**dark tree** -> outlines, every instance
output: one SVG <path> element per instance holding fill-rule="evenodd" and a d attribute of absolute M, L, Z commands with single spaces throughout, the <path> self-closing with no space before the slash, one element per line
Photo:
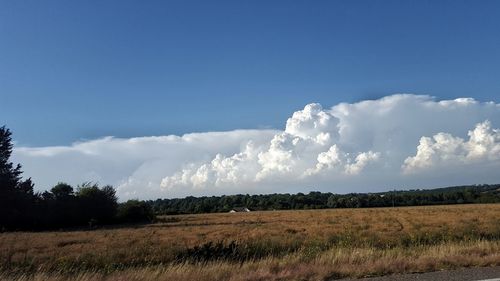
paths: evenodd
<path fill-rule="evenodd" d="M 30 213 L 33 207 L 33 184 L 30 179 L 22 180 L 21 164 L 14 165 L 10 160 L 12 153 L 13 145 L 10 130 L 4 126 L 0 128 L 0 229 L 9 229 L 31 224 L 32 223 Z"/>
<path fill-rule="evenodd" d="M 17 187 L 20 182 L 22 173 L 20 164 L 14 166 L 14 164 L 10 161 L 10 157 L 12 153 L 13 144 L 12 143 L 11 134 L 10 130 L 4 126 L 0 128 L 0 188 L 4 191 L 12 191 Z"/>
<path fill-rule="evenodd" d="M 62 182 L 59 183 L 51 189 L 51 192 L 54 196 L 56 200 L 64 200 L 73 196 L 74 194 L 73 187 L 70 185 L 66 183 L 61 183 Z"/>
<path fill-rule="evenodd" d="M 78 187 L 76 195 L 80 205 L 82 219 L 88 222 L 99 223 L 107 223 L 112 222 L 115 217 L 118 205 L 117 201 L 116 192 L 112 186 L 105 186 L 101 188 L 96 184 L 89 183 L 85 183 Z"/>
<path fill-rule="evenodd" d="M 69 184 L 60 182 L 51 189 L 50 194 L 41 197 L 46 199 L 42 202 L 46 209 L 45 217 L 46 215 L 45 221 L 51 226 L 61 227 L 66 226 L 71 226 L 85 223 L 80 220 L 80 216 L 78 216 L 79 208 L 76 196 L 75 198 L 73 187 Z"/>

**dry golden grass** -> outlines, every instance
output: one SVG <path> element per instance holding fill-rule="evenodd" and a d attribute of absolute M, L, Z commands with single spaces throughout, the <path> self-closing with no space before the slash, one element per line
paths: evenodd
<path fill-rule="evenodd" d="M 256 212 L 248 213 L 191 215 L 163 217 L 164 222 L 151 225 L 90 231 L 31 232 L 0 233 L 0 279 L 5 280 L 250 280 L 321 280 L 351 276 L 379 275 L 400 272 L 426 271 L 466 266 L 479 266 L 500 265 L 500 204 L 468 205 L 392 208 Z M 213 241 L 234 241 L 238 244 L 262 253 L 259 257 L 237 262 L 229 260 L 214 260 L 201 263 L 177 259 L 187 249 Z"/>

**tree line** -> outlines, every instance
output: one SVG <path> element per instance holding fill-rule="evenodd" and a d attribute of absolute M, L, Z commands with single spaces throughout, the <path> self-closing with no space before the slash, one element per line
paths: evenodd
<path fill-rule="evenodd" d="M 357 208 L 411 206 L 477 203 L 500 203 L 500 184 L 490 185 L 481 185 L 459 186 L 426 190 L 413 190 L 372 193 L 362 193 L 340 194 L 316 192 L 291 194 L 243 195 L 244 194 L 226 196 L 192 197 L 169 199 L 161 199 L 146 201 L 157 215 L 187 214 L 202 213 L 227 212 L 236 207 L 246 207 L 252 210 L 293 210 L 339 208 Z"/>
<path fill-rule="evenodd" d="M 393 191 L 389 192 L 340 194 L 316 192 L 291 194 L 239 195 L 200 197 L 191 196 L 184 198 L 151 200 L 147 201 L 131 200 L 119 204 L 115 189 L 108 185 L 100 187 L 97 183 L 84 183 L 75 187 L 65 183 L 59 183 L 46 192 L 34 192 L 34 185 L 30 178 L 23 180 L 21 165 L 10 162 L 13 147 L 10 130 L 5 127 L 0 127 L 0 230 L 35 230 L 87 226 L 91 228 L 103 224 L 153 221 L 157 215 L 185 214 L 227 212 L 233 208 L 244 207 L 254 210 L 291 210 L 337 208 L 355 208 L 452 204 L 477 203 L 500 203 L 500 184 L 492 185 L 482 185 L 460 186 L 429 190 Z"/>
<path fill-rule="evenodd" d="M 131 200 L 124 203 L 118 203 L 115 189 L 109 185 L 101 187 L 94 183 L 83 183 L 75 189 L 70 185 L 65 183 L 59 183 L 50 190 L 42 193 L 34 191 L 34 185 L 31 179 L 22 179 L 21 165 L 15 165 L 9 160 L 11 156 L 13 147 L 10 130 L 5 127 L 0 127 L 0 231 L 9 230 L 34 230 L 58 228 L 87 226 L 91 228 L 101 224 L 147 221 L 154 219 L 151 207 L 143 201 Z"/>

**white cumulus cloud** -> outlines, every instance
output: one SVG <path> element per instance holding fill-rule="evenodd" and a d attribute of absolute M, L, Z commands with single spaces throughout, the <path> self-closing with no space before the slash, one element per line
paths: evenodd
<path fill-rule="evenodd" d="M 491 121 L 485 121 L 476 125 L 475 129 L 468 132 L 469 140 L 465 140 L 462 138 L 453 136 L 447 133 L 439 133 L 432 137 L 422 137 L 417 148 L 417 152 L 415 156 L 406 158 L 402 169 L 407 173 L 416 173 L 426 169 L 435 169 L 444 166 L 467 165 L 472 165 L 478 163 L 482 164 L 492 162 L 500 161 L 500 130 L 491 128 Z"/>
<path fill-rule="evenodd" d="M 78 142 L 68 146 L 48 147 L 15 147 L 14 160 L 23 164 L 25 175 L 33 178 L 38 190 L 47 189 L 59 181 L 77 184 L 88 180 L 117 186 L 120 199 L 138 198 L 177 197 L 181 196 L 244 193 L 292 192 L 315 190 L 339 192 L 373 191 L 394 188 L 439 186 L 443 185 L 500 182 L 500 150 L 499 146 L 500 104 L 493 102 L 481 102 L 468 98 L 440 101 L 426 95 L 397 94 L 374 100 L 338 104 L 328 109 L 314 102 L 291 114 L 281 130 L 242 130 L 186 134 L 182 136 L 143 137 L 126 139 L 110 137 Z"/>
<path fill-rule="evenodd" d="M 241 152 L 228 156 L 217 154 L 215 158 L 209 162 L 196 165 L 191 164 L 173 175 L 165 177 L 162 181 L 161 186 L 168 189 L 183 188 L 191 186 L 195 188 L 204 188 L 254 184 L 270 182 L 299 181 L 306 177 L 326 172 L 330 173 L 339 172 L 345 175 L 355 175 L 360 173 L 367 164 L 378 159 L 379 154 L 371 151 L 357 153 L 355 157 L 350 157 L 349 153 L 343 152 L 335 142 L 339 139 L 339 119 L 330 112 L 325 110 L 318 104 L 308 104 L 303 109 L 296 112 L 287 120 L 285 130 L 276 134 L 270 142 L 256 148 L 250 140 Z M 342 166 L 340 171 L 331 168 L 336 164 Z"/>
<path fill-rule="evenodd" d="M 317 158 L 317 163 L 315 167 L 311 169 L 306 170 L 304 176 L 309 176 L 316 175 L 323 172 L 333 170 L 342 171 L 346 174 L 355 175 L 360 173 L 366 165 L 379 159 L 380 153 L 376 153 L 371 151 L 360 153 L 354 158 L 356 159 L 349 158 L 349 154 L 341 151 L 336 144 L 335 144 L 330 147 L 328 151 L 320 153 Z"/>

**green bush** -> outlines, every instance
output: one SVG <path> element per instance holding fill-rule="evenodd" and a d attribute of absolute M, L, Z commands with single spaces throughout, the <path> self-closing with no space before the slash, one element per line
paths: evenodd
<path fill-rule="evenodd" d="M 151 207 L 146 202 L 137 200 L 128 200 L 127 202 L 119 204 L 118 208 L 117 217 L 120 222 L 149 222 L 153 221 L 155 216 L 153 212 Z"/>

